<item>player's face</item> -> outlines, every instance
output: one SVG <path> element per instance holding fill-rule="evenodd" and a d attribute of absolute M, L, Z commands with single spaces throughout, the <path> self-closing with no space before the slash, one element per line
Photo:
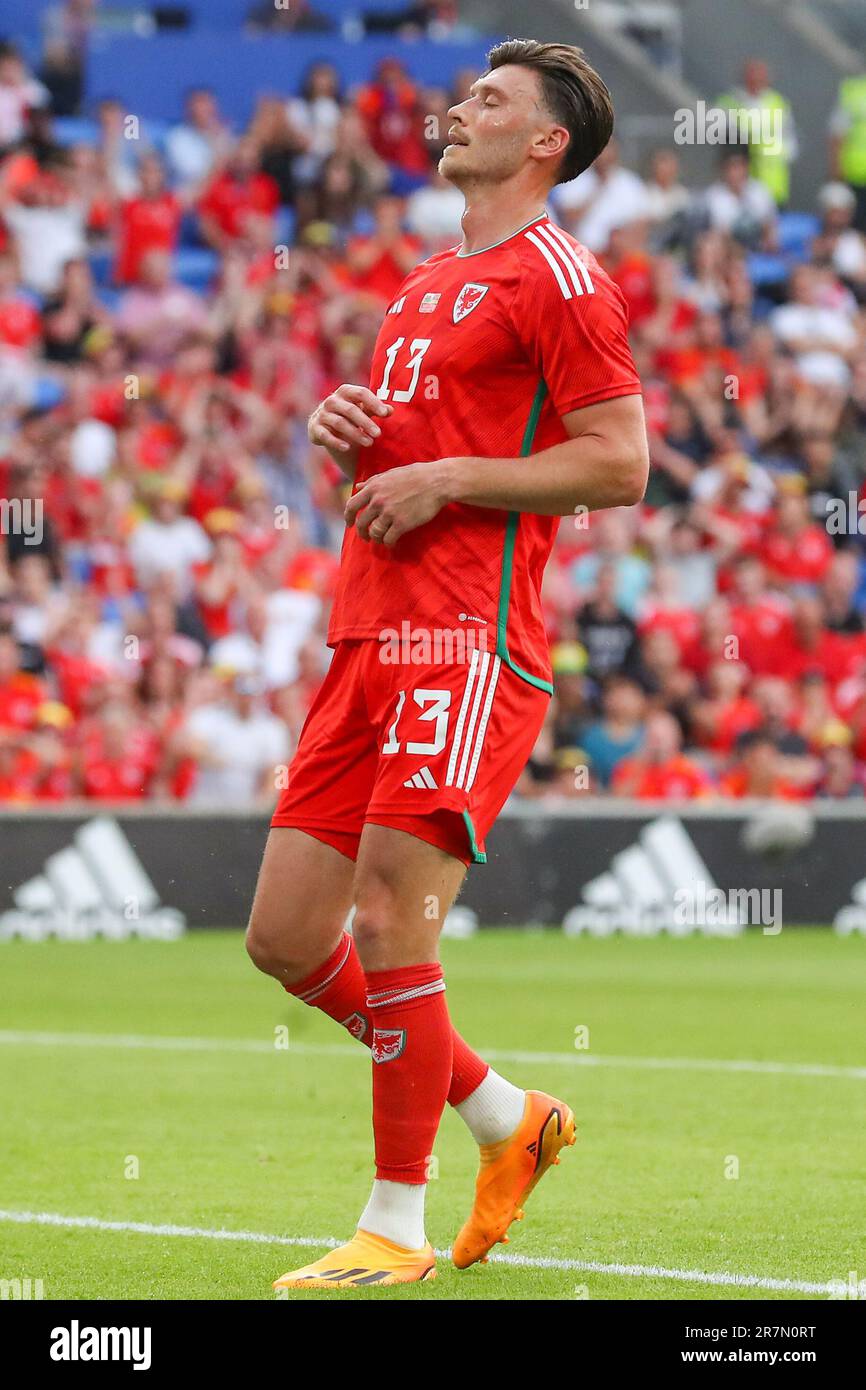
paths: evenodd
<path fill-rule="evenodd" d="M 513 175 L 525 164 L 534 138 L 552 123 L 544 109 L 539 79 L 533 71 L 517 65 L 506 65 L 472 83 L 467 99 L 449 109 L 448 141 L 439 165 L 440 173 L 458 186 L 479 181 L 497 183 Z"/>

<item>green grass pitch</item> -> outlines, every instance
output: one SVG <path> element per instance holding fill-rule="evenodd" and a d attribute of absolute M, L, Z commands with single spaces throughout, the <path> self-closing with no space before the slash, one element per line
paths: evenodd
<path fill-rule="evenodd" d="M 738 939 L 566 939 L 561 934 L 493 931 L 444 945 L 451 1015 L 473 1045 L 496 1052 L 496 1066 L 518 1083 L 566 1097 L 578 1116 L 579 1142 L 537 1188 L 501 1262 L 459 1273 L 440 1255 L 435 1284 L 324 1295 L 341 1298 L 452 1299 L 797 1299 L 829 1296 L 772 1282 L 819 1283 L 866 1277 L 863 1156 L 866 1138 L 866 940 L 788 928 L 775 937 L 752 933 Z M 176 943 L 5 943 L 1 948 L 0 1079 L 5 1153 L 0 1172 L 0 1279 L 42 1278 L 45 1298 L 273 1298 L 271 1280 L 320 1251 L 254 1239 L 222 1240 L 206 1233 L 224 1230 L 293 1240 L 349 1237 L 372 1179 L 368 1053 L 327 1020 L 293 1002 L 247 963 L 239 932 L 195 932 Z M 475 1170 L 474 1146 L 458 1117 L 447 1112 L 436 1145 L 438 1172 L 428 1191 L 428 1235 L 446 1250 L 468 1210 Z M 22 1212 L 201 1231 L 196 1234 L 55 1225 L 11 1219 Z M 682 1276 L 755 1276 L 759 1284 L 730 1286 Z M 589 1051 L 575 1051 L 575 1029 L 589 1029 Z M 699 1064 L 780 1063 L 776 1070 Z M 288 1026 L 289 1047 L 275 1046 Z"/>

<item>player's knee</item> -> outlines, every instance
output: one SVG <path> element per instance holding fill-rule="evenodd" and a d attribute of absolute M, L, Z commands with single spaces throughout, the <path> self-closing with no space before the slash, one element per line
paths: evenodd
<path fill-rule="evenodd" d="M 301 978 L 310 971 L 308 964 L 300 958 L 301 953 L 292 948 L 291 937 L 284 931 L 276 931 L 272 925 L 260 918 L 254 912 L 248 925 L 245 938 L 246 951 L 254 965 L 262 972 L 274 976 L 284 983 Z"/>
<path fill-rule="evenodd" d="M 275 968 L 279 959 L 279 952 L 270 934 L 263 929 L 257 919 L 253 915 L 248 924 L 245 936 L 245 948 L 250 959 L 257 968 L 265 973 L 272 974 L 276 973 Z"/>
<path fill-rule="evenodd" d="M 358 896 L 352 926 L 352 932 L 362 964 L 375 969 L 388 943 L 393 943 L 396 926 L 393 900 L 385 887 L 377 885 Z"/>

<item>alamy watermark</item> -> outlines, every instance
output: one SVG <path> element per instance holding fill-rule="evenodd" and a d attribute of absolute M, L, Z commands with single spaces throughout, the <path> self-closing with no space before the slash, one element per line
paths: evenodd
<path fill-rule="evenodd" d="M 784 111 L 757 107 L 722 107 L 709 105 L 700 99 L 693 108 L 678 108 L 674 113 L 674 142 L 679 145 L 711 146 L 734 145 L 759 145 L 769 153 L 782 153 L 784 149 Z"/>
<path fill-rule="evenodd" d="M 673 919 L 675 926 L 685 927 L 739 925 L 761 926 L 765 935 L 778 934 L 782 929 L 782 889 L 740 888 L 725 890 L 698 879 L 692 886 L 674 891 L 673 899 Z"/>
<path fill-rule="evenodd" d="M 488 630 L 485 620 L 461 613 L 460 622 L 480 624 L 473 627 L 451 629 L 414 627 L 407 619 L 402 622 L 399 628 L 383 628 L 379 634 L 379 659 L 382 664 L 427 666 L 445 663 L 464 663 L 470 660 L 475 652 L 486 652 L 488 648 Z"/>
<path fill-rule="evenodd" d="M 43 1278 L 33 1278 L 29 1276 L 24 1277 L 0 1278 L 0 1301 L 10 1300 L 14 1301 L 43 1300 L 45 1296 Z"/>
<path fill-rule="evenodd" d="M 44 534 L 43 511 L 43 499 L 23 498 L 2 499 L 0 501 L 0 535 L 23 535 L 25 544 L 41 545 Z"/>
<path fill-rule="evenodd" d="M 861 498 L 856 490 L 850 489 L 846 497 L 830 497 L 826 503 L 826 531 L 831 535 L 866 536 L 866 498 Z"/>

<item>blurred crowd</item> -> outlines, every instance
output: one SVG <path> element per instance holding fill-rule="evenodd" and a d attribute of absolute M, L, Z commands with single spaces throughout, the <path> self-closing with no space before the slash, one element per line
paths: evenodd
<path fill-rule="evenodd" d="M 0 49 L 0 802 L 172 799 L 211 805 L 273 801 L 330 655 L 323 641 L 338 563 L 346 484 L 327 456 L 306 442 L 306 416 L 340 381 L 365 381 L 382 313 L 414 263 L 458 241 L 462 197 L 436 174 L 452 102 L 462 100 L 476 73 L 461 73 L 450 90 L 418 87 L 396 57 L 382 61 L 365 86 L 346 92 L 330 64 L 315 65 L 297 92 L 261 98 L 247 130 L 230 129 L 211 90 L 190 91 L 182 119 L 156 138 L 114 99 L 99 105 L 90 139 L 61 139 L 50 86 L 9 44 Z M 596 253 L 626 297 L 645 397 L 653 469 L 644 505 L 563 521 L 544 585 L 557 695 L 517 795 L 545 799 L 599 792 L 640 797 L 861 797 L 866 767 L 866 519 L 866 297 L 866 249 L 856 188 L 836 176 L 821 190 L 812 218 L 793 227 L 775 174 L 763 178 L 746 148 L 724 149 L 709 189 L 685 187 L 673 142 L 640 171 L 622 166 L 615 141 L 585 175 L 555 191 L 550 213 Z"/>

